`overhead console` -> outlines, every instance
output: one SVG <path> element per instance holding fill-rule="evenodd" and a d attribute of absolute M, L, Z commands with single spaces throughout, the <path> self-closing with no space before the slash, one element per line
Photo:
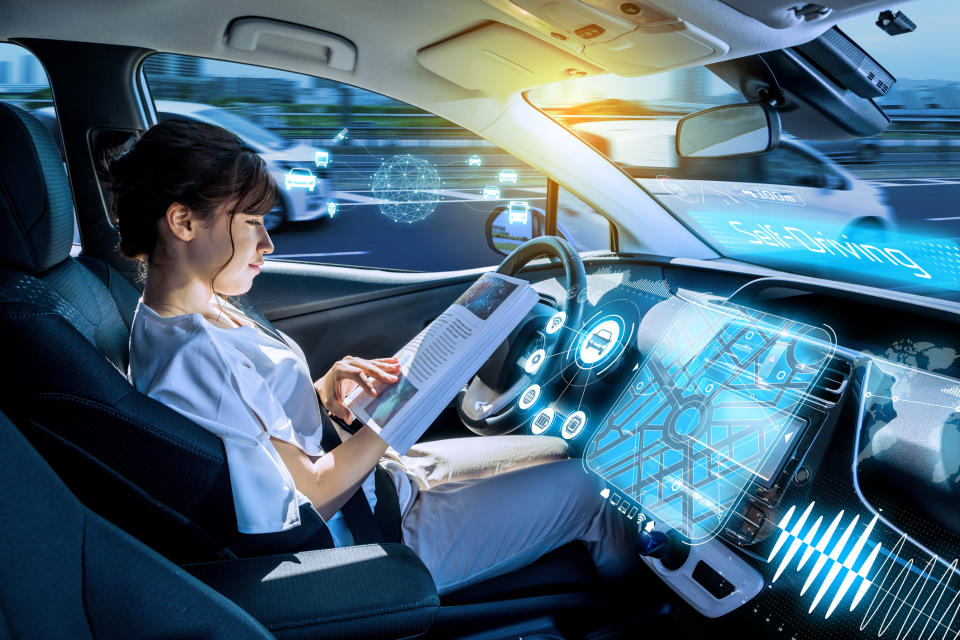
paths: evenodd
<path fill-rule="evenodd" d="M 555 43 L 610 71 L 627 76 L 654 73 L 663 69 L 687 65 L 716 54 L 724 54 L 728 49 L 726 43 L 672 14 L 641 1 L 593 0 L 586 2 L 575 0 L 484 0 L 516 17 L 543 35 L 553 39 Z"/>
<path fill-rule="evenodd" d="M 467 89 L 476 90 L 511 91 L 568 79 L 613 72 L 623 76 L 636 76 L 694 64 L 700 60 L 727 53 L 729 48 L 724 42 L 671 14 L 639 2 L 617 2 L 613 0 L 594 0 L 589 4 L 576 0 L 483 0 L 524 24 L 525 30 L 499 22 L 487 22 L 425 47 L 417 53 L 418 61 L 429 70 Z"/>

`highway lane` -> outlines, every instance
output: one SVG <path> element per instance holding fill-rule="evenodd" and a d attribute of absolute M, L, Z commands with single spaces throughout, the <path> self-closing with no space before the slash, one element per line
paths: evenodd
<path fill-rule="evenodd" d="M 498 200 L 483 200 L 478 193 L 489 175 L 485 171 L 473 172 L 464 167 L 462 188 L 444 188 L 435 212 L 428 219 L 412 224 L 395 222 L 382 214 L 376 200 L 368 189 L 338 192 L 339 210 L 333 219 L 324 217 L 317 221 L 288 225 L 272 235 L 276 248 L 274 256 L 311 262 L 416 270 L 448 270 L 497 264 L 503 258 L 486 244 L 485 223 L 493 208 L 512 199 L 523 199 L 540 208 L 544 204 L 542 183 L 533 176 L 521 177 L 521 186 L 502 185 L 502 198 Z M 893 211 L 898 229 L 927 236 L 960 240 L 960 178 L 910 179 L 873 180 L 883 192 Z"/>

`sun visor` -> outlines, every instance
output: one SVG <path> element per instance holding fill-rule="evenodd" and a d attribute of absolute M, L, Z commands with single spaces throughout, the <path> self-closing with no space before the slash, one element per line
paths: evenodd
<path fill-rule="evenodd" d="M 420 50 L 417 55 L 418 61 L 432 72 L 467 89 L 503 92 L 510 92 L 566 79 L 603 73 L 601 69 L 538 38 L 527 33 L 500 23 L 492 22 Z"/>

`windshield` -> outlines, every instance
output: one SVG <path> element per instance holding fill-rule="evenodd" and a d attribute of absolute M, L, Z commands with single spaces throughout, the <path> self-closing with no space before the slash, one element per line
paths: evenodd
<path fill-rule="evenodd" d="M 565 81 L 529 90 L 528 99 L 630 174 L 647 192 L 723 256 L 801 274 L 847 281 L 960 300 L 960 212 L 955 204 L 960 196 L 960 59 L 954 40 L 960 21 L 960 9 L 953 0 L 938 0 L 906 5 L 900 10 L 918 25 L 914 32 L 891 36 L 876 26 L 876 12 L 838 25 L 898 80 L 887 94 L 875 100 L 892 122 L 886 130 L 872 137 L 841 140 L 807 140 L 794 137 L 786 124 L 779 144 L 768 152 L 721 158 L 678 157 L 674 147 L 677 122 L 686 115 L 715 106 L 746 102 L 742 95 L 702 66 L 631 78 L 609 75 Z"/>
<path fill-rule="evenodd" d="M 252 144 L 271 150 L 281 150 L 290 146 L 284 139 L 244 118 L 222 109 L 213 108 L 197 111 L 198 115 L 224 127 L 232 131 Z"/>

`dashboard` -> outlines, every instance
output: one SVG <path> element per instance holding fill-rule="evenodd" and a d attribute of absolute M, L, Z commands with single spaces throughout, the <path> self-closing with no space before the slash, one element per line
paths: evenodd
<path fill-rule="evenodd" d="M 584 470 L 605 480 L 602 498 L 645 533 L 666 532 L 671 551 L 644 558 L 653 572 L 718 629 L 775 631 L 787 638 L 874 635 L 927 638 L 960 635 L 960 580 L 956 575 L 960 553 L 960 317 L 949 304 L 804 278 L 737 278 L 719 273 L 710 292 L 682 286 L 697 279 L 681 270 L 611 258 L 588 261 L 585 319 L 557 374 L 536 381 L 537 397 L 533 402 L 518 401 L 526 432 L 566 437 L 581 458 Z M 561 302 L 566 290 L 556 278 L 533 279 L 542 297 Z"/>

